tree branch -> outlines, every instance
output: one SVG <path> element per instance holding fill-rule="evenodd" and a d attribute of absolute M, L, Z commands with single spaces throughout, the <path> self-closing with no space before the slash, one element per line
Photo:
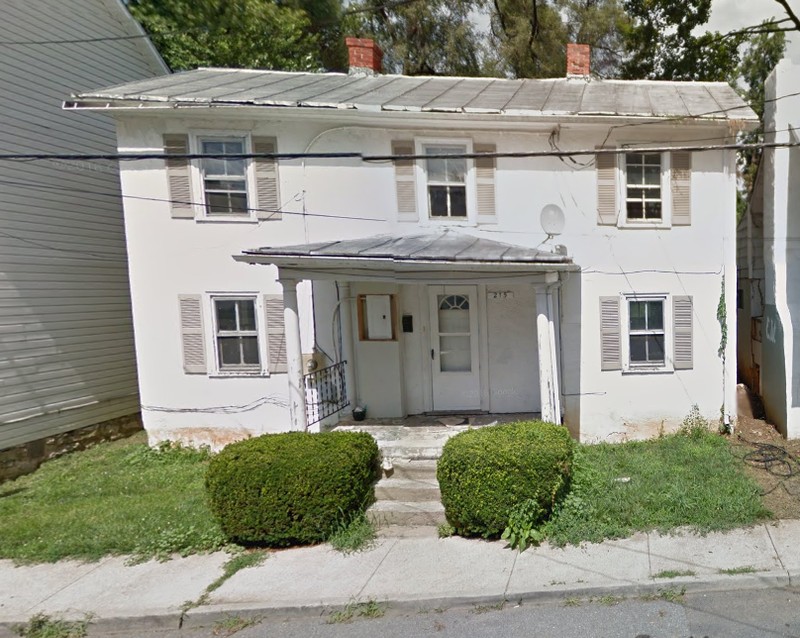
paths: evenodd
<path fill-rule="evenodd" d="M 783 7 L 788 17 L 795 25 L 794 30 L 800 31 L 800 19 L 794 12 L 789 5 L 787 0 L 774 0 Z"/>

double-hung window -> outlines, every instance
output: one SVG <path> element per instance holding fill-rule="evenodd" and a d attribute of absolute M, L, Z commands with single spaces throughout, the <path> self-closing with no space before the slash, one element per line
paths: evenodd
<path fill-rule="evenodd" d="M 228 138 L 199 138 L 199 150 L 202 155 L 209 155 L 217 157 L 203 157 L 200 164 L 205 212 L 207 216 L 249 216 L 247 185 L 247 161 L 241 158 L 225 157 L 227 155 L 241 155 L 246 153 L 245 138 L 234 137 Z"/>
<path fill-rule="evenodd" d="M 212 299 L 215 324 L 215 334 L 217 363 L 220 371 L 260 371 L 261 362 L 256 314 L 256 299 L 252 297 L 233 298 L 229 297 L 217 297 Z"/>
<path fill-rule="evenodd" d="M 426 158 L 428 207 L 430 218 L 467 218 L 467 160 L 463 157 L 445 157 L 449 155 L 455 155 L 467 153 L 467 147 L 460 145 L 431 145 L 425 147 L 425 154 L 433 157 Z"/>
<path fill-rule="evenodd" d="M 626 176 L 626 187 L 625 200 L 627 220 L 635 222 L 644 221 L 662 221 L 662 157 L 660 153 L 647 153 L 633 152 L 625 154 Z"/>
<path fill-rule="evenodd" d="M 628 321 L 629 359 L 631 367 L 660 367 L 665 365 L 665 300 L 661 298 L 648 299 L 628 298 Z"/>

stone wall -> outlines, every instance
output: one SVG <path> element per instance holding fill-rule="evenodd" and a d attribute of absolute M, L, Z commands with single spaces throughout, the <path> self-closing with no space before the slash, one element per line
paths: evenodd
<path fill-rule="evenodd" d="M 143 429 L 140 412 L 75 430 L 58 434 L 0 451 L 0 483 L 33 472 L 44 462 L 70 452 L 86 449 L 98 443 L 127 437 Z"/>

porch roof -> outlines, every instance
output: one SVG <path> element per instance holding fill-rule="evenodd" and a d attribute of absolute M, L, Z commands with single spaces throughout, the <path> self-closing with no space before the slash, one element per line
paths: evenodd
<path fill-rule="evenodd" d="M 242 255 L 234 256 L 238 261 L 273 264 L 281 268 L 308 268 L 333 270 L 358 266 L 364 268 L 394 270 L 412 272 L 422 266 L 426 268 L 469 270 L 474 268 L 482 270 L 542 272 L 577 269 L 569 256 L 510 244 L 449 230 L 443 232 L 402 236 L 380 235 L 357 239 L 337 240 L 306 244 L 258 248 L 244 251 Z"/>

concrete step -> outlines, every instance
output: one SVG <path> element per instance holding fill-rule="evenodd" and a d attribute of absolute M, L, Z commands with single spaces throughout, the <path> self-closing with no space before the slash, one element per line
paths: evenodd
<path fill-rule="evenodd" d="M 420 443 L 420 445 L 410 445 L 406 443 L 391 443 L 381 444 L 379 441 L 379 447 L 384 458 L 388 458 L 395 461 L 402 460 L 436 460 L 441 457 L 442 449 L 441 445 Z"/>
<path fill-rule="evenodd" d="M 399 501 L 377 501 L 367 511 L 367 515 L 373 524 L 380 528 L 391 526 L 437 526 L 446 522 L 443 505 L 438 501 L 403 502 Z"/>
<path fill-rule="evenodd" d="M 428 525 L 387 525 L 377 529 L 377 536 L 380 538 L 439 538 L 438 526 Z"/>
<path fill-rule="evenodd" d="M 440 500 L 440 495 L 438 483 L 435 478 L 402 478 L 394 476 L 380 480 L 375 487 L 375 496 L 378 501 L 403 501 L 408 502 L 431 501 Z"/>
<path fill-rule="evenodd" d="M 391 478 L 418 480 L 422 480 L 429 479 L 436 480 L 436 470 L 437 464 L 435 460 L 416 460 L 410 461 L 394 460 L 391 470 L 383 472 L 384 477 Z"/>

